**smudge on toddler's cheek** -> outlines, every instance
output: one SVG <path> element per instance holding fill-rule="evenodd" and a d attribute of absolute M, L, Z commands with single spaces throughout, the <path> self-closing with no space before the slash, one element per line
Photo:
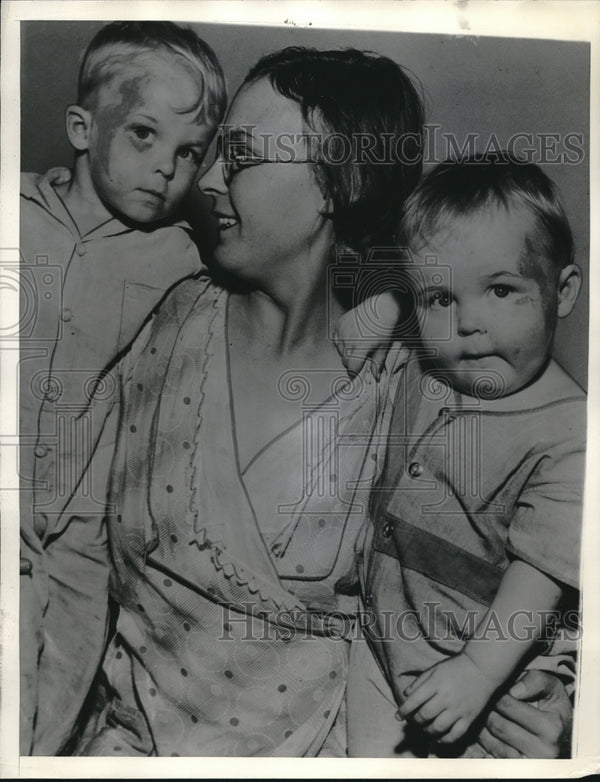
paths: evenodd
<path fill-rule="evenodd" d="M 541 296 L 535 296 L 527 294 L 516 299 L 516 304 L 519 306 L 529 306 L 533 308 L 537 308 L 541 302 Z"/>

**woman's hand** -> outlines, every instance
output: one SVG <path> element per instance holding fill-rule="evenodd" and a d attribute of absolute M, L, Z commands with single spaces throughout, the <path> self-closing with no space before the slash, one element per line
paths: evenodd
<path fill-rule="evenodd" d="M 508 693 L 498 700 L 478 738 L 478 742 L 491 756 L 499 758 L 554 758 L 570 756 L 570 744 L 573 708 L 564 686 L 556 676 L 542 671 L 526 671 Z"/>
<path fill-rule="evenodd" d="M 383 293 L 368 298 L 358 306 L 342 315 L 337 324 L 334 337 L 338 350 L 349 373 L 358 375 L 365 363 L 369 361 L 372 373 L 378 380 L 383 368 L 392 340 L 393 333 L 400 317 L 400 307 L 393 293 Z"/>

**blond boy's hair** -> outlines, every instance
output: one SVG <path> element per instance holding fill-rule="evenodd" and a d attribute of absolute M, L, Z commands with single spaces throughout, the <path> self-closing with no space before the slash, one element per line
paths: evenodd
<path fill-rule="evenodd" d="M 162 54 L 166 52 L 175 57 L 183 58 L 199 76 L 203 90 L 201 105 L 200 120 L 219 123 L 224 115 L 227 103 L 227 95 L 224 74 L 213 50 L 191 29 L 182 27 L 170 22 L 113 22 L 100 30 L 92 40 L 85 51 L 80 68 L 78 82 L 78 104 L 87 109 L 93 109 L 100 88 L 108 83 L 123 69 L 130 65 L 133 57 L 143 54 Z"/>

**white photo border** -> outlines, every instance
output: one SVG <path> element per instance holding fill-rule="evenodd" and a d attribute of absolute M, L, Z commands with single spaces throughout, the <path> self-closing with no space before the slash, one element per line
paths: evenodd
<path fill-rule="evenodd" d="M 0 717 L 0 778 L 174 778 L 257 777 L 386 778 L 576 777 L 600 771 L 600 527 L 595 520 L 595 508 L 600 507 L 599 455 L 600 413 L 600 350 L 592 346 L 600 343 L 600 308 L 590 307 L 588 423 L 589 440 L 586 479 L 583 573 L 583 610 L 585 621 L 577 688 L 574 757 L 568 760 L 444 760 L 367 759 L 175 758 L 44 758 L 18 757 L 18 490 L 16 448 L 3 448 L 0 452 L 0 497 L 2 516 L 0 619 L 0 690 L 3 696 Z M 590 259 L 590 303 L 600 286 L 600 231 L 597 218 L 600 213 L 600 1 L 572 0 L 505 2 L 424 0 L 396 2 L 269 2 L 200 2 L 196 0 L 161 2 L 134 0 L 86 1 L 6 0 L 2 4 L 2 49 L 1 80 L 2 100 L 0 249 L 19 247 L 19 222 L 17 190 L 20 162 L 20 93 L 19 88 L 20 22 L 27 20 L 61 20 L 166 19 L 173 21 L 347 29 L 583 41 L 591 43 L 590 216 Z M 15 431 L 18 350 L 2 350 L 0 432 Z M 0 328 L 14 321 L 14 291 L 1 290 Z"/>

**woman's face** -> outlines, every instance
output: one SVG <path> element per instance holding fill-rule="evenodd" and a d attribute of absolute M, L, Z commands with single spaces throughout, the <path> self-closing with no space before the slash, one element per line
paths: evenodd
<path fill-rule="evenodd" d="M 316 181 L 305 134 L 311 132 L 304 122 L 299 105 L 276 92 L 267 79 L 263 78 L 254 83 L 243 86 L 235 97 L 224 125 L 221 141 L 221 154 L 199 183 L 201 190 L 214 198 L 213 212 L 218 221 L 218 242 L 215 252 L 216 261 L 224 269 L 248 281 L 284 280 L 293 285 L 300 281 L 302 275 L 315 274 L 318 267 L 323 267 L 333 240 L 333 231 L 330 220 L 325 216 L 328 204 Z M 266 159 L 277 162 L 257 163 Z"/>

